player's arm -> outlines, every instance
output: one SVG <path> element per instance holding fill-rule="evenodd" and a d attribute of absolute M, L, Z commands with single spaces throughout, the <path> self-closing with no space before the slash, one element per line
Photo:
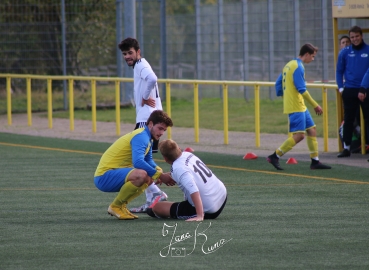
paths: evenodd
<path fill-rule="evenodd" d="M 313 99 L 307 90 L 306 91 L 302 93 L 302 95 L 304 98 L 306 100 L 311 104 L 313 108 L 315 108 L 319 106 L 317 102 Z"/>
<path fill-rule="evenodd" d="M 369 69 L 368 69 L 364 76 L 362 81 L 361 84 L 360 89 L 358 94 L 358 98 L 363 102 L 366 97 L 366 89 L 369 89 Z"/>
<path fill-rule="evenodd" d="M 143 96 L 143 103 L 152 107 L 155 107 L 155 99 L 151 98 L 150 96 L 153 89 L 154 89 L 157 82 L 157 77 L 154 72 L 150 69 L 148 68 L 144 68 L 141 72 L 141 76 L 147 83 L 146 85 L 146 89 L 143 89 L 142 98 Z"/>
<path fill-rule="evenodd" d="M 282 73 L 281 73 L 278 78 L 275 84 L 276 96 L 283 96 L 283 92 L 282 77 Z"/>
<path fill-rule="evenodd" d="M 156 169 L 156 163 L 154 167 L 146 161 L 145 158 L 145 154 L 147 146 L 145 142 L 144 134 L 137 134 L 137 135 L 133 137 L 131 141 L 132 153 L 132 163 L 134 167 L 135 168 L 145 170 L 149 176 L 155 180 L 161 176 L 162 172 L 162 171 Z"/>
<path fill-rule="evenodd" d="M 198 191 L 191 194 L 191 198 L 194 203 L 196 211 L 196 217 L 187 219 L 186 221 L 203 221 L 204 219 L 204 215 L 203 206 L 199 191 Z"/>
<path fill-rule="evenodd" d="M 203 206 L 199 190 L 194 179 L 192 174 L 184 167 L 181 168 L 183 169 L 173 171 L 173 177 L 176 182 L 181 184 L 188 194 L 190 194 L 191 199 L 190 202 L 192 201 L 194 206 L 196 210 L 196 217 L 185 220 L 188 221 L 201 221 L 204 219 L 204 215 Z"/>
<path fill-rule="evenodd" d="M 319 104 L 312 98 L 307 90 L 301 95 L 304 97 L 305 101 L 306 100 L 313 106 L 314 110 L 315 111 L 317 115 L 321 115 L 323 112 L 323 111 Z"/>
<path fill-rule="evenodd" d="M 321 109 L 319 105 L 311 96 L 307 90 L 306 85 L 306 83 L 304 77 L 304 72 L 302 68 L 302 67 L 299 66 L 295 71 L 293 75 L 294 83 L 295 86 L 298 92 L 303 96 L 304 100 L 308 101 L 317 113 L 320 114 Z"/>
<path fill-rule="evenodd" d="M 348 50 L 345 49 L 341 50 L 338 56 L 338 58 L 336 68 L 336 82 L 341 93 L 343 91 L 344 83 L 343 85 L 343 80 L 346 63 L 345 62 L 345 58 L 344 56 L 346 55 L 347 51 Z"/>
<path fill-rule="evenodd" d="M 155 183 L 157 185 L 159 184 L 160 186 L 163 182 L 164 183 L 168 186 L 174 186 L 176 183 L 169 172 L 167 173 L 162 172 L 159 178 L 158 177 Z"/>

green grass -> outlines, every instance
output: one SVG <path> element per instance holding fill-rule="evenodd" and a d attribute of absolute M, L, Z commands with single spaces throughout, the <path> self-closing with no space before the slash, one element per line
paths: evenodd
<path fill-rule="evenodd" d="M 253 101 L 247 102 L 241 99 L 229 99 L 229 105 L 228 130 L 232 131 L 255 132 L 255 105 Z M 283 114 L 283 105 L 282 100 L 277 100 L 273 101 L 267 100 L 262 100 L 260 106 L 260 128 L 262 133 L 287 133 L 287 129 L 288 119 L 287 115 Z M 200 128 L 219 130 L 224 130 L 223 117 L 223 101 L 215 98 L 204 99 L 199 102 L 199 116 Z M 194 108 L 192 102 L 185 100 L 173 100 L 171 106 L 171 115 L 175 126 L 180 127 L 194 127 Z M 330 138 L 335 138 L 337 135 L 335 106 L 335 102 L 329 102 L 329 110 L 335 114 L 329 114 L 328 129 Z M 120 111 L 121 122 L 135 124 L 135 108 L 125 108 Z M 115 110 L 97 110 L 97 121 L 106 121 L 111 122 L 115 121 Z M 76 119 L 91 120 L 92 112 L 87 110 L 76 110 L 74 113 Z M 323 137 L 323 120 L 322 116 L 318 116 L 312 115 L 317 126 L 317 132 L 319 137 Z M 53 117 L 69 118 L 69 111 L 53 112 Z M 166 108 L 166 103 L 164 102 L 162 107 Z"/>
<path fill-rule="evenodd" d="M 169 245 L 174 228 L 168 228 L 169 236 L 163 236 L 164 224 L 173 226 L 177 223 L 176 236 L 188 233 L 194 235 L 198 223 L 189 223 L 182 221 L 154 219 L 145 215 L 134 221 L 119 221 L 107 215 L 106 210 L 115 195 L 98 191 L 93 185 L 93 175 L 101 155 L 110 144 L 37 137 L 0 133 L 0 159 L 1 169 L 0 194 L 0 237 L 1 241 L 0 250 L 1 269 L 200 269 L 269 269 L 273 268 L 296 269 L 366 269 L 369 265 L 367 244 L 369 212 L 367 169 L 342 165 L 334 166 L 332 170 L 310 171 L 308 162 L 300 162 L 295 165 L 286 165 L 283 173 L 274 170 L 270 164 L 261 159 L 247 161 L 237 156 L 195 152 L 225 184 L 228 192 L 228 201 L 223 213 L 215 220 L 200 223 L 197 233 L 211 227 L 203 233 L 208 237 L 206 243 L 203 235 L 198 235 L 196 247 L 191 255 L 182 258 L 167 256 L 162 258 L 159 253 Z M 162 186 L 170 199 L 175 201 L 182 200 L 183 196 L 178 188 Z M 206 254 L 200 249 L 204 243 L 204 251 L 222 239 L 231 240 L 213 254 Z M 188 253 L 192 250 L 194 238 L 173 245 L 185 248 Z M 169 167 L 157 153 L 154 160 L 167 171 Z M 142 195 L 131 204 L 137 205 L 145 201 Z"/>
<path fill-rule="evenodd" d="M 238 89 L 230 90 L 228 105 L 228 130 L 232 131 L 255 132 L 255 105 L 253 99 L 246 101 L 243 97 L 243 92 Z M 260 129 L 262 133 L 279 133 L 283 134 L 287 133 L 287 126 L 288 120 L 287 115 L 283 114 L 283 103 L 281 97 L 274 100 L 267 99 L 267 89 L 264 89 L 261 96 L 264 96 L 260 103 Z M 203 91 L 204 98 L 200 99 L 199 106 L 199 118 L 200 128 L 219 130 L 224 130 L 223 117 L 223 101 L 219 97 L 219 89 L 215 88 L 205 88 Z M 171 113 L 175 126 L 180 127 L 194 127 L 194 116 L 193 93 L 191 89 L 172 88 Z M 92 116 L 91 111 L 86 109 L 87 104 L 91 103 L 91 94 L 89 91 L 85 92 L 75 91 L 74 98 L 75 107 L 76 109 L 74 115 L 76 119 L 80 119 L 91 120 Z M 336 108 L 333 93 L 329 92 L 328 110 L 324 113 L 328 113 L 328 138 L 337 138 Z M 110 86 L 99 86 L 97 89 L 97 103 L 107 103 L 114 104 L 114 89 Z M 35 91 L 32 95 L 32 107 L 34 111 L 46 111 L 47 107 L 46 92 Z M 53 112 L 53 117 L 69 118 L 69 111 L 60 111 L 63 107 L 63 97 L 61 92 L 55 92 L 53 95 L 53 108 L 58 111 Z M 15 94 L 12 100 L 12 108 L 14 112 L 26 112 L 27 105 L 25 95 L 19 94 Z M 135 108 L 121 108 L 121 122 L 135 124 Z M 115 110 L 97 110 L 97 121 L 115 121 Z M 310 105 L 306 105 L 312 114 L 317 126 L 317 136 L 323 137 L 323 117 L 314 115 L 314 112 Z M 0 101 L 0 113 L 6 113 L 6 99 L 3 93 Z M 320 103 L 321 97 L 320 90 L 313 90 L 310 94 Z M 163 101 L 163 108 L 166 109 L 166 103 Z M 217 97 L 208 97 L 212 95 Z"/>

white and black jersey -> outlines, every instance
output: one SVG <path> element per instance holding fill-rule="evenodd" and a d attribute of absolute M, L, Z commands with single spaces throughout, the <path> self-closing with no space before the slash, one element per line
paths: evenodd
<path fill-rule="evenodd" d="M 171 175 L 185 195 L 185 199 L 193 206 L 195 206 L 191 198 L 191 194 L 198 191 L 202 201 L 204 213 L 215 213 L 220 209 L 225 202 L 227 196 L 227 192 L 225 186 L 199 158 L 192 153 L 188 152 L 183 152 L 179 158 L 172 163 Z"/>
<path fill-rule="evenodd" d="M 141 58 L 135 63 L 134 70 L 134 98 L 136 109 L 136 124 L 141 122 L 146 123 L 146 122 L 150 115 L 154 110 L 162 110 L 162 106 L 159 94 L 159 91 L 157 81 L 157 77 L 153 71 L 149 63 L 143 58 Z M 156 107 L 154 108 L 147 105 L 142 105 L 142 99 L 146 100 L 150 97 L 156 100 Z"/>

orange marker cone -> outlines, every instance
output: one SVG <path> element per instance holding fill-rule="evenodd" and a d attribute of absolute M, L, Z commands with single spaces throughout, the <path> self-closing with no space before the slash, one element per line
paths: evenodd
<path fill-rule="evenodd" d="M 192 147 L 188 147 L 183 151 L 190 152 L 194 152 L 194 149 L 190 148 Z"/>
<path fill-rule="evenodd" d="M 247 153 L 243 158 L 244 160 L 257 159 L 257 155 L 251 152 L 249 153 Z"/>
<path fill-rule="evenodd" d="M 289 158 L 286 163 L 287 164 L 297 164 L 298 163 L 296 159 L 294 158 Z"/>

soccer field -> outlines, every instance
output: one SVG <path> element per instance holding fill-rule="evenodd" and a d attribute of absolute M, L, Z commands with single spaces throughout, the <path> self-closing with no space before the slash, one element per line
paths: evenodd
<path fill-rule="evenodd" d="M 121 221 L 109 216 L 106 211 L 115 194 L 101 192 L 95 188 L 93 181 L 94 172 L 102 154 L 111 144 L 25 136 L 0 133 L 0 162 L 1 170 L 0 193 L 0 269 L 271 269 L 275 268 L 302 269 L 361 269 L 369 267 L 369 196 L 368 169 L 341 165 L 331 170 L 311 171 L 307 163 L 301 162 L 282 172 L 274 170 L 264 159 L 244 160 L 238 156 L 195 152 L 225 184 L 228 192 L 228 203 L 221 215 L 215 220 L 200 222 L 155 219 L 141 213 L 138 220 Z M 184 198 L 178 187 L 162 187 L 172 201 L 178 201 Z M 166 171 L 170 168 L 159 155 L 155 154 L 155 161 Z M 145 197 L 141 196 L 132 202 L 132 207 L 143 203 Z"/>

